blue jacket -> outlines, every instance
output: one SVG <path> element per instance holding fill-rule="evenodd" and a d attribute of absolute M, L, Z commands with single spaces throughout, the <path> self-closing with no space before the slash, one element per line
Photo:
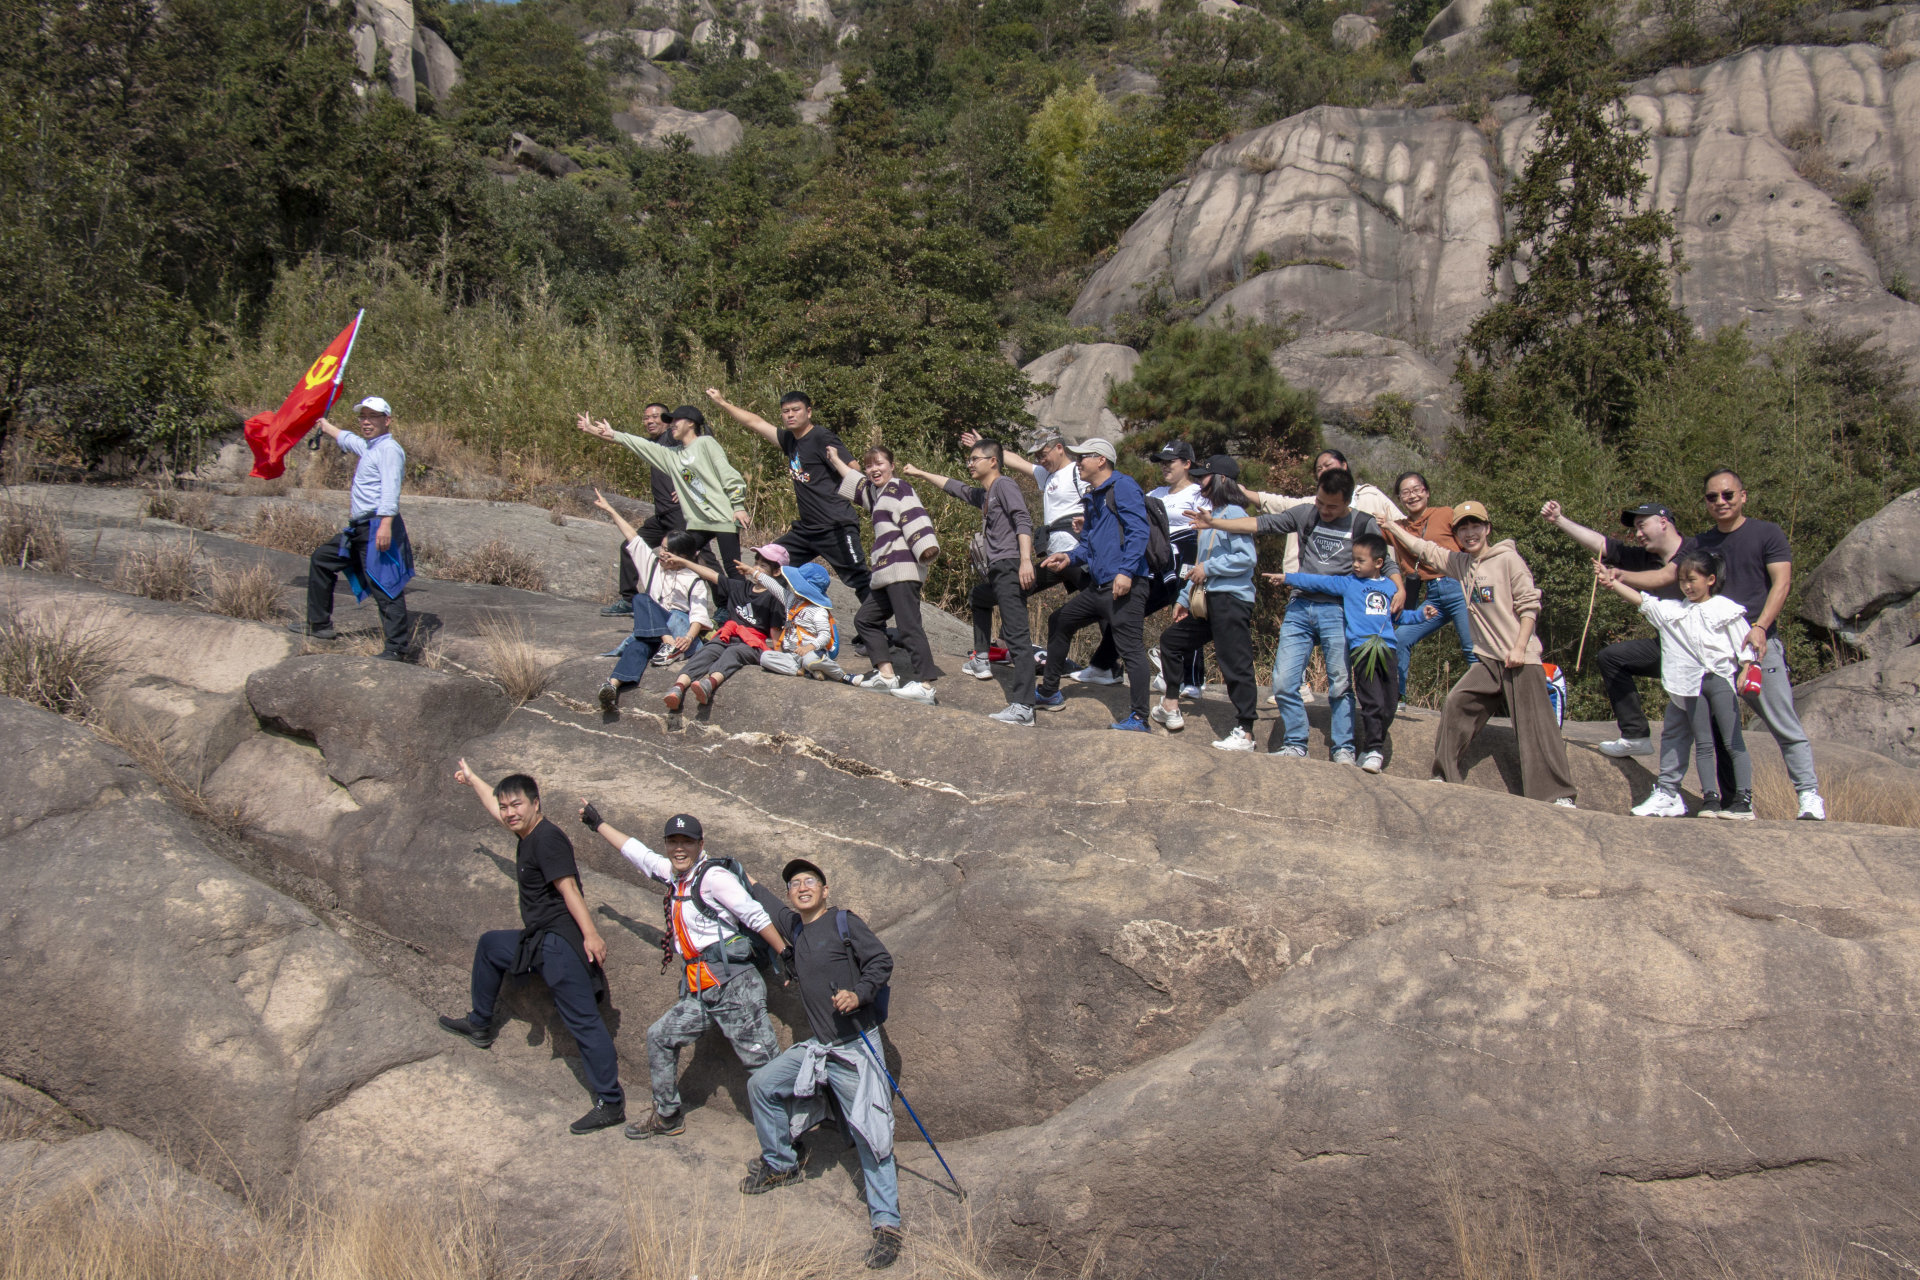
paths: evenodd
<path fill-rule="evenodd" d="M 1360 578 L 1348 575 L 1326 575 L 1287 573 L 1286 584 L 1291 587 L 1338 597 L 1342 600 L 1346 641 L 1350 649 L 1370 636 L 1380 636 L 1389 645 L 1396 646 L 1395 623 L 1391 605 L 1402 584 L 1390 577 Z"/>
<path fill-rule="evenodd" d="M 368 526 L 362 565 L 347 565 L 346 577 L 357 601 L 363 602 L 370 593 L 369 584 L 377 585 L 387 598 L 394 599 L 400 595 L 415 574 L 413 556 L 404 521 L 394 514 L 390 548 L 382 553 L 376 545 L 379 517 L 373 517 Z M 350 530 L 343 530 L 339 536 L 338 551 L 344 557 L 350 554 Z"/>
<path fill-rule="evenodd" d="M 1144 588 L 1149 530 L 1145 493 L 1134 479 L 1116 471 L 1107 482 L 1087 492 L 1084 499 L 1085 525 L 1079 543 L 1068 553 L 1071 562 L 1086 566 L 1095 584 L 1104 587 L 1124 573 Z M 1109 491 L 1114 495 L 1118 517 L 1108 504 Z"/>
<path fill-rule="evenodd" d="M 1198 553 L 1206 571 L 1204 591 L 1229 594 L 1250 604 L 1256 600 L 1253 577 L 1257 563 L 1257 551 L 1253 536 L 1209 529 L 1198 531 Z M 1246 513 L 1240 506 L 1228 504 L 1212 513 L 1219 519 L 1242 519 Z M 1178 605 L 1190 608 L 1192 581 L 1185 581 L 1179 594 Z"/>

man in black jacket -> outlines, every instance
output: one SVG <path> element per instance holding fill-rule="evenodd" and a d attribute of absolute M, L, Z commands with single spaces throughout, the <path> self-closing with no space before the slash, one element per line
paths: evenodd
<path fill-rule="evenodd" d="M 526 774 L 512 774 L 491 788 L 461 760 L 454 780 L 471 787 L 490 815 L 518 838 L 515 868 L 523 930 L 489 930 L 477 941 L 472 972 L 472 1010 L 463 1018 L 440 1017 L 440 1026 L 484 1049 L 495 1041 L 492 1019 L 504 975 L 540 971 L 565 1025 L 580 1048 L 585 1076 L 598 1101 L 594 1109 L 571 1125 L 572 1133 L 582 1134 L 624 1123 L 624 1100 L 612 1038 L 597 1005 L 607 986 L 601 970 L 607 948 L 585 905 L 571 841 L 542 815 L 537 782 Z"/>
<path fill-rule="evenodd" d="M 789 968 L 797 979 L 812 1038 L 797 1043 L 750 1076 L 748 1091 L 762 1154 L 740 1186 L 744 1194 L 755 1195 L 801 1180 L 794 1137 L 824 1116 L 824 1101 L 817 1086 L 823 1077 L 837 1099 L 860 1161 L 873 1238 L 865 1265 L 874 1269 L 890 1266 L 898 1257 L 901 1240 L 890 1089 L 883 1064 L 875 1060 L 886 989 L 894 966 L 891 955 L 858 914 L 829 908 L 826 874 L 814 863 L 796 858 L 782 870 L 788 897 L 784 903 L 758 882 L 751 887 L 781 935 L 790 939 Z"/>

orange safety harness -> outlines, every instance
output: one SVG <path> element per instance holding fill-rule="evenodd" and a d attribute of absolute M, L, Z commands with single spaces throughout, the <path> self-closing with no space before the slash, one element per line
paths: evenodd
<path fill-rule="evenodd" d="M 700 952 L 694 946 L 684 921 L 685 906 L 697 890 L 695 874 L 690 871 L 684 895 L 673 891 L 681 886 L 671 884 L 664 901 L 669 933 L 683 960 L 688 992 L 696 995 L 721 983 L 706 963 L 698 958 Z M 663 946 L 663 971 L 670 958 L 671 946 Z M 676 911 L 675 903 L 683 904 Z"/>

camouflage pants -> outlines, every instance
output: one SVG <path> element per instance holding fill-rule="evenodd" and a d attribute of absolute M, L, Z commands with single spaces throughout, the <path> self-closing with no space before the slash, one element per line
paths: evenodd
<path fill-rule="evenodd" d="M 767 1012 L 765 983 L 757 969 L 749 967 L 716 988 L 710 988 L 700 995 L 684 994 L 648 1029 L 647 1042 L 653 1099 L 656 1112 L 665 1116 L 680 1111 L 681 1103 L 677 1082 L 680 1049 L 694 1043 L 710 1025 L 718 1025 L 750 1072 L 764 1065 L 779 1053 L 778 1041 Z"/>

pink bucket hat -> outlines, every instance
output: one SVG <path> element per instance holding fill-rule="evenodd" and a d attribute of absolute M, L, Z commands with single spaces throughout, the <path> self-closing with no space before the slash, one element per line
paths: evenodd
<path fill-rule="evenodd" d="M 753 552 L 763 560 L 784 567 L 790 565 L 790 554 L 787 548 L 777 543 L 770 543 L 759 547 L 752 548 Z"/>

